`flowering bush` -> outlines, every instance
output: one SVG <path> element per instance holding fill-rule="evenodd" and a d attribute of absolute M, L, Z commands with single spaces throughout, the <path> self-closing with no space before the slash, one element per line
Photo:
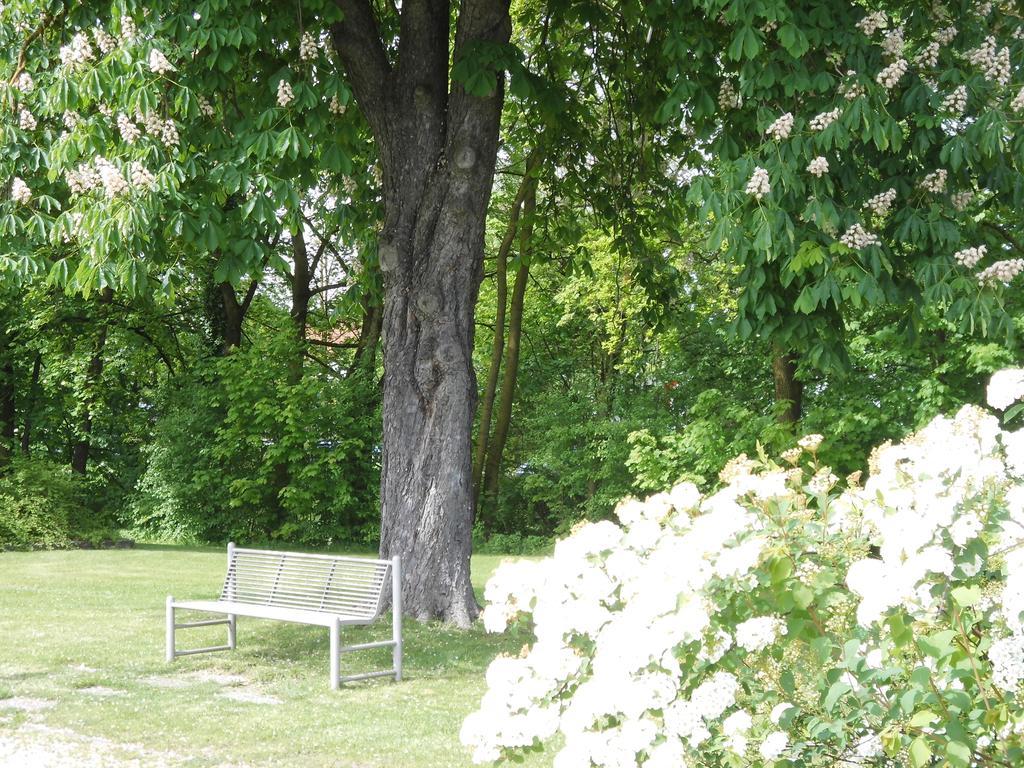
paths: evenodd
<path fill-rule="evenodd" d="M 535 637 L 519 657 L 499 657 L 490 665 L 482 708 L 465 719 L 461 738 L 481 764 L 541 747 L 560 731 L 565 741 L 555 760 L 556 768 L 778 765 L 821 766 L 870 765 L 1020 765 L 1024 759 L 1024 620 L 1024 431 L 1004 432 L 996 415 L 968 405 L 953 417 L 939 417 L 901 443 L 880 445 L 871 455 L 867 482 L 852 474 L 840 492 L 838 478 L 815 458 L 821 436 L 807 436 L 779 462 L 738 457 L 722 472 L 723 487 L 707 497 L 688 482 L 644 500 L 627 499 L 618 506 L 619 522 L 588 523 L 557 544 L 551 559 L 504 563 L 487 584 L 484 622 L 490 632 L 517 626 Z M 1004 409 L 1024 395 L 1024 371 L 1005 371 L 992 377 L 988 402 Z"/>

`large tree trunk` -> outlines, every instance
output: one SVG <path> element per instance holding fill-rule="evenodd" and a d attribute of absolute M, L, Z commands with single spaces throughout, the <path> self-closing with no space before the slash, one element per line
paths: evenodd
<path fill-rule="evenodd" d="M 508 335 L 505 351 L 505 369 L 501 390 L 501 395 L 494 435 L 489 443 L 484 476 L 484 503 L 491 506 L 495 505 L 500 483 L 501 465 L 510 425 L 518 372 L 524 301 L 529 275 L 529 260 L 528 256 L 529 242 L 532 235 L 532 222 L 536 201 L 536 181 L 528 182 L 528 190 L 523 207 L 524 222 L 520 229 L 520 249 L 521 263 L 516 274 L 510 308 Z"/>
<path fill-rule="evenodd" d="M 411 616 L 468 626 L 479 612 L 471 587 L 469 566 L 472 513 L 472 427 L 477 392 L 472 360 L 475 303 L 482 274 L 485 219 L 494 173 L 503 96 L 503 76 L 488 96 L 467 95 L 457 82 L 449 89 L 450 3 L 437 0 L 407 0 L 402 4 L 397 67 L 393 69 L 382 46 L 371 6 L 364 0 L 338 0 L 346 19 L 333 29 L 334 42 L 377 142 L 383 171 L 385 220 L 378 251 L 384 278 L 384 350 L 381 555 L 403 557 L 403 606 Z M 456 62 L 474 42 L 506 43 L 511 31 L 506 0 L 467 0 L 461 4 L 453 50 Z"/>
<path fill-rule="evenodd" d="M 776 344 L 773 348 L 773 374 L 775 389 L 775 399 L 777 403 L 785 403 L 785 408 L 779 411 L 778 419 L 781 424 L 792 424 L 798 422 L 802 415 L 802 398 L 803 386 L 796 376 L 798 357 L 796 353 L 786 351 Z"/>
<path fill-rule="evenodd" d="M 86 474 L 91 451 L 92 433 L 95 407 L 98 400 L 98 388 L 103 369 L 104 361 L 103 355 L 108 333 L 107 322 L 101 307 L 99 315 L 100 328 L 95 340 L 87 372 L 83 397 L 81 419 L 78 429 L 78 438 L 72 447 L 71 462 L 71 472 L 82 475 Z M 99 301 L 101 305 L 111 303 L 113 296 L 111 289 L 107 288 L 100 292 Z"/>

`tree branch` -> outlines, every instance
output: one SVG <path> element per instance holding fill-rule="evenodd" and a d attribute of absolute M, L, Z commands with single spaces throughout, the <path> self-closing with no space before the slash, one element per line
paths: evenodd
<path fill-rule="evenodd" d="M 381 40 L 379 27 L 369 0 L 336 0 L 337 7 L 344 13 L 344 20 L 332 26 L 331 31 L 332 42 L 350 80 L 363 113 L 379 139 L 386 135 L 389 112 L 388 99 L 393 73 Z"/>

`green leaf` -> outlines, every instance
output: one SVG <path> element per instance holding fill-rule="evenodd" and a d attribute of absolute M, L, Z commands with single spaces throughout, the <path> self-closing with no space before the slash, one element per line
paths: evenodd
<path fill-rule="evenodd" d="M 832 712 L 836 704 L 841 697 L 852 690 L 851 686 L 847 683 L 840 680 L 832 684 L 825 697 L 823 703 L 826 710 Z"/>
<path fill-rule="evenodd" d="M 929 710 L 922 710 L 914 714 L 915 715 L 909 720 L 909 725 L 916 728 L 920 728 L 931 724 L 939 719 L 939 716 L 935 713 Z"/>
<path fill-rule="evenodd" d="M 912 742 L 909 749 L 909 754 L 912 768 L 921 768 L 929 763 L 933 752 L 924 737 L 917 737 Z"/>
<path fill-rule="evenodd" d="M 970 587 L 961 586 L 955 588 L 951 591 L 951 595 L 955 603 L 964 608 L 973 606 L 979 602 L 982 596 L 980 588 L 976 586 Z"/>
<path fill-rule="evenodd" d="M 801 584 L 797 584 L 792 591 L 792 596 L 795 604 L 802 609 L 806 609 L 813 601 L 814 596 L 812 590 L 805 585 Z"/>
<path fill-rule="evenodd" d="M 968 745 L 962 742 L 956 741 L 950 741 L 946 746 L 946 757 L 949 763 L 956 768 L 966 768 L 970 765 L 971 759 L 972 751 Z"/>

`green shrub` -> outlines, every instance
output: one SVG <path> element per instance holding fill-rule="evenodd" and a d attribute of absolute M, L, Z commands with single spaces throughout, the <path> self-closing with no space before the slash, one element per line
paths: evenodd
<path fill-rule="evenodd" d="M 88 500 L 90 495 L 86 480 L 74 475 L 65 467 L 46 459 L 17 457 L 0 472 L 0 549 L 64 548 L 78 535 L 97 528 Z"/>

